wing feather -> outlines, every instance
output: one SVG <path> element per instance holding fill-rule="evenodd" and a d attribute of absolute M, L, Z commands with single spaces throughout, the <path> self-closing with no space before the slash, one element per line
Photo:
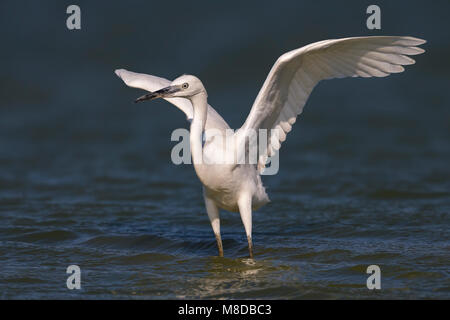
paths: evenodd
<path fill-rule="evenodd" d="M 247 130 L 253 130 L 266 129 L 271 131 L 268 145 L 259 150 L 260 157 L 258 167 L 263 169 L 268 157 L 274 154 L 285 140 L 288 133 L 292 130 L 292 126 L 296 121 L 296 117 L 301 114 L 309 96 L 319 81 L 327 79 L 350 77 L 385 77 L 393 73 L 399 73 L 404 71 L 404 65 L 410 65 L 416 62 L 408 56 L 422 54 L 425 50 L 416 46 L 424 44 L 425 40 L 412 37 L 382 36 L 374 37 L 358 37 L 320 41 L 286 53 L 281 56 L 273 66 L 260 91 L 245 122 L 238 133 L 245 135 Z"/>

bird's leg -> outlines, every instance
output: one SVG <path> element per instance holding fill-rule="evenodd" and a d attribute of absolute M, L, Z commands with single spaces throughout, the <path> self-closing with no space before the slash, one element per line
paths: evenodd
<path fill-rule="evenodd" d="M 223 247 L 221 238 L 220 234 L 215 234 L 216 239 L 218 248 L 219 256 L 220 257 L 224 257 Z"/>
<path fill-rule="evenodd" d="M 253 258 L 252 232 L 252 205 L 251 201 L 252 197 L 248 194 L 243 194 L 245 195 L 241 195 L 238 201 L 239 210 L 240 212 L 241 218 L 243 222 L 247 237 L 248 243 L 249 254 L 250 258 Z"/>
<path fill-rule="evenodd" d="M 204 197 L 206 209 L 213 229 L 217 243 L 219 255 L 219 257 L 223 257 L 224 256 L 223 252 L 223 248 L 221 236 L 220 231 L 220 226 L 219 209 L 212 199 L 208 198 L 204 193 Z"/>

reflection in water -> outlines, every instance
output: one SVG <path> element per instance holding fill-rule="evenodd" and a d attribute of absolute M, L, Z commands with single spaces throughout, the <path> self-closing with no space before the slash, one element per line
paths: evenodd
<path fill-rule="evenodd" d="M 267 289 L 273 285 L 274 278 L 280 278 L 280 273 L 285 272 L 288 268 L 281 266 L 277 266 L 268 260 L 256 260 L 247 258 L 241 259 L 234 259 L 214 257 L 205 261 L 204 267 L 206 271 L 206 275 L 202 277 L 198 277 L 189 279 L 188 292 L 177 293 L 177 298 L 249 298 L 251 292 Z"/>

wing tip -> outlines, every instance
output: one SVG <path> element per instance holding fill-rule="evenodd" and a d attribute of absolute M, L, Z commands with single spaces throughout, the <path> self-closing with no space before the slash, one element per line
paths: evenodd
<path fill-rule="evenodd" d="M 114 71 L 117 76 L 122 79 L 123 73 L 128 71 L 124 69 L 117 69 Z"/>
<path fill-rule="evenodd" d="M 415 37 L 407 36 L 409 37 L 404 37 L 407 39 L 415 42 L 416 43 L 413 45 L 419 46 L 417 45 L 422 45 L 428 42 L 427 41 L 427 40 Z"/>
<path fill-rule="evenodd" d="M 425 52 L 426 50 L 422 48 L 418 47 L 416 47 L 417 49 L 418 54 L 421 54 Z"/>
<path fill-rule="evenodd" d="M 427 43 L 427 40 L 416 37 L 410 36 L 386 36 L 386 38 L 390 38 L 394 40 L 395 41 L 399 41 L 401 45 L 408 46 L 419 46 L 424 44 Z M 383 37 L 385 36 L 380 36 Z"/>

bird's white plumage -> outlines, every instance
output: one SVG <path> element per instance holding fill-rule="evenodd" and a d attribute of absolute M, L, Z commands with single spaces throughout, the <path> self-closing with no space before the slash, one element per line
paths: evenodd
<path fill-rule="evenodd" d="M 296 120 L 297 115 L 301 114 L 310 94 L 319 81 L 327 79 L 350 77 L 385 77 L 392 73 L 404 72 L 402 65 L 414 64 L 414 60 L 407 56 L 423 53 L 423 49 L 416 47 L 427 41 L 411 37 L 380 36 L 378 37 L 358 37 L 320 41 L 283 54 L 275 63 L 257 97 L 254 103 L 249 115 L 241 129 L 242 134 L 248 129 L 264 129 L 273 130 L 266 150 L 260 150 L 259 168 L 263 168 L 268 156 L 273 155 L 281 146 Z"/>
<path fill-rule="evenodd" d="M 231 150 L 224 147 L 214 135 L 208 136 L 211 131 L 225 132 L 229 127 L 220 115 L 208 104 L 206 91 L 200 80 L 193 76 L 182 76 L 172 81 L 150 75 L 134 73 L 123 69 L 116 70 L 116 74 L 130 87 L 140 88 L 152 92 L 138 99 L 142 101 L 161 97 L 173 104 L 185 113 L 191 122 L 190 133 L 190 144 L 196 173 L 203 185 L 205 205 L 216 237 L 220 255 L 223 255 L 220 231 L 219 208 L 234 211 L 239 211 L 247 234 L 250 255 L 252 258 L 252 211 L 265 204 L 269 201 L 260 176 L 268 156 L 273 155 L 280 147 L 296 121 L 296 117 L 301 113 L 313 88 L 322 80 L 334 78 L 355 77 L 384 77 L 390 74 L 404 71 L 403 65 L 413 64 L 414 60 L 407 56 L 423 53 L 423 49 L 417 47 L 426 41 L 411 37 L 381 37 L 359 37 L 320 41 L 284 54 L 276 61 L 262 87 L 244 124 L 232 137 L 236 143 Z M 260 129 L 272 130 L 267 145 L 258 142 L 258 166 L 248 163 L 220 164 L 216 161 L 233 156 L 239 150 L 246 149 L 248 132 L 261 130 Z M 201 163 L 195 160 L 201 158 L 214 161 Z M 202 141 L 204 133 L 207 141 Z"/>
<path fill-rule="evenodd" d="M 154 92 L 171 84 L 171 81 L 167 80 L 167 79 L 146 74 L 132 72 L 124 69 L 119 69 L 115 71 L 116 75 L 124 81 L 126 85 L 130 87 L 142 89 L 150 92 Z M 222 130 L 229 129 L 229 126 L 223 118 L 208 104 L 208 115 L 205 129 L 215 129 Z M 172 97 L 170 98 L 163 98 L 167 101 L 174 105 L 185 113 L 188 121 L 192 121 L 194 116 L 192 103 L 187 99 L 179 97 Z"/>

